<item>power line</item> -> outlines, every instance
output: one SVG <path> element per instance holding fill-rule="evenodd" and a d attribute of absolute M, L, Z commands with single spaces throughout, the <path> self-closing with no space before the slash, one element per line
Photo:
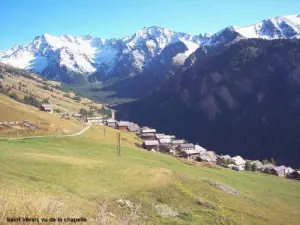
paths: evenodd
<path fill-rule="evenodd" d="M 120 137 L 120 133 L 117 133 L 117 153 L 120 158 L 121 154 L 121 146 L 120 139 L 121 141 Z"/>

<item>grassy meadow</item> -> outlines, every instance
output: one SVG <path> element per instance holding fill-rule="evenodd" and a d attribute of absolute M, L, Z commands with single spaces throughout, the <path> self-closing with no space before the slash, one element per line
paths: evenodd
<path fill-rule="evenodd" d="M 116 143 L 117 131 L 106 127 L 105 134 L 103 126 L 94 126 L 78 137 L 50 137 L 19 140 L 0 140 L 0 224 L 12 224 L 6 222 L 6 217 L 17 217 L 21 216 L 38 217 L 68 217 L 85 217 L 89 220 L 86 224 L 296 224 L 300 224 L 300 182 L 280 178 L 268 175 L 250 172 L 237 172 L 223 168 L 211 168 L 188 165 L 171 156 L 149 152 L 139 149 L 140 140 L 130 133 L 121 132 L 121 157 L 117 153 Z M 212 185 L 204 179 L 223 183 L 238 191 L 240 195 L 231 195 Z M 121 207 L 118 200 L 126 199 L 133 203 L 133 209 L 129 207 Z"/>

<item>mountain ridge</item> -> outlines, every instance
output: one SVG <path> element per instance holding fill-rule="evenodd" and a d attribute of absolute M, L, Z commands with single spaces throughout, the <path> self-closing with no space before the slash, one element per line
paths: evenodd
<path fill-rule="evenodd" d="M 206 34 L 192 35 L 181 32 L 176 32 L 164 27 L 155 26 L 145 27 L 139 30 L 132 35 L 119 38 L 104 39 L 88 35 L 82 36 L 63 35 L 57 36 L 50 35 L 46 33 L 36 37 L 29 43 L 23 46 L 15 45 L 10 49 L 0 51 L 0 62 L 6 63 L 29 71 L 38 73 L 50 79 L 62 81 L 68 83 L 72 83 L 75 77 L 80 77 L 84 80 L 88 80 L 89 76 L 97 74 L 97 78 L 104 79 L 124 77 L 132 77 L 140 74 L 144 72 L 145 68 L 153 66 L 152 63 L 153 59 L 161 54 L 165 48 L 177 42 L 182 41 L 186 46 L 188 50 L 183 53 L 181 52 L 174 56 L 174 63 L 183 64 L 188 57 L 199 47 L 211 47 L 229 43 L 236 40 L 252 38 L 273 39 L 287 39 L 300 37 L 300 19 L 299 15 L 284 16 L 269 18 L 253 25 L 242 27 L 229 26 L 214 34 Z M 193 50 L 190 49 L 191 45 Z"/>

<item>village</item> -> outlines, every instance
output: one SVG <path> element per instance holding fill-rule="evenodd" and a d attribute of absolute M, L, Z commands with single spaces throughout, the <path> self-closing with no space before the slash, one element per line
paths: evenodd
<path fill-rule="evenodd" d="M 157 133 L 156 129 L 148 127 L 141 127 L 135 123 L 127 121 L 117 121 L 115 118 L 115 113 L 113 110 L 111 116 L 86 117 L 81 114 L 77 113 L 70 115 L 66 113 L 61 114 L 61 118 L 66 119 L 70 119 L 71 116 L 81 121 L 91 124 L 96 124 L 105 126 L 122 131 L 135 133 L 143 142 L 142 148 L 146 150 L 156 152 L 168 154 L 191 161 L 198 162 L 203 162 L 228 168 L 237 171 L 241 171 L 246 170 L 256 172 L 260 172 L 300 181 L 300 171 L 283 165 L 277 166 L 273 163 L 266 160 L 262 161 L 256 160 L 250 160 L 244 159 L 240 156 L 218 155 L 214 151 L 208 150 L 197 144 L 190 143 L 183 139 L 179 139 L 172 135 L 160 133 Z M 40 110 L 47 112 L 53 112 L 52 105 L 41 105 Z"/>

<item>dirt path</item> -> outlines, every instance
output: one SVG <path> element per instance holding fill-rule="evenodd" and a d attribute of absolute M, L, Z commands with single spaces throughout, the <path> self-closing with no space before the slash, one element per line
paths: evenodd
<path fill-rule="evenodd" d="M 82 134 L 88 130 L 89 128 L 90 130 L 91 125 L 89 124 L 88 126 L 84 128 L 80 131 L 74 134 L 60 135 L 52 135 L 38 136 L 34 136 L 22 137 L 6 138 L 0 138 L 0 140 L 12 140 L 27 139 L 36 138 L 53 137 L 71 137 L 78 136 Z"/>

